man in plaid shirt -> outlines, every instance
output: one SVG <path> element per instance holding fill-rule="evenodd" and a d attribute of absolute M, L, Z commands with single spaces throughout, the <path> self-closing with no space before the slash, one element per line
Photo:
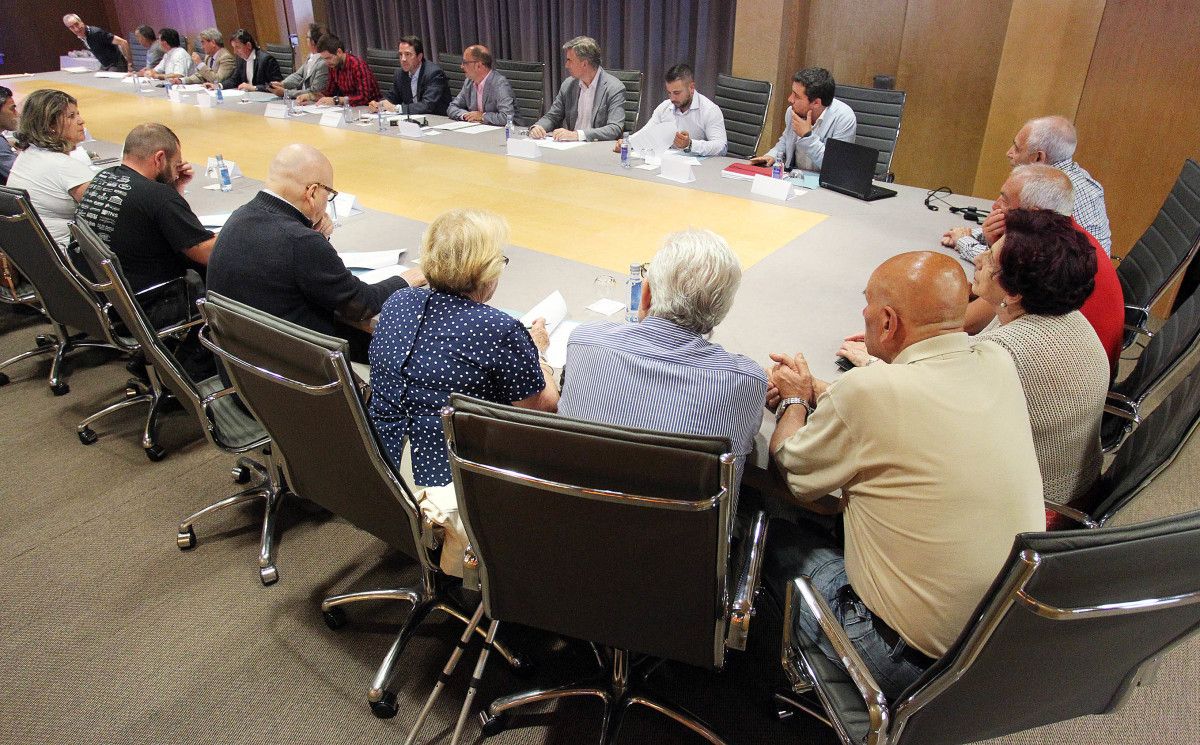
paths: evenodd
<path fill-rule="evenodd" d="M 1006 155 L 1013 166 L 1034 163 L 1042 163 L 1063 171 L 1071 181 L 1074 191 L 1074 218 L 1101 246 L 1106 254 L 1111 255 L 1111 233 L 1105 205 L 1103 187 L 1073 159 L 1077 140 L 1076 130 L 1069 120 L 1061 116 L 1047 116 L 1028 121 L 1017 134 Z M 943 235 L 942 245 L 956 249 L 965 261 L 972 261 L 1003 233 L 1003 212 L 994 209 L 981 228 L 954 228 Z"/>
<path fill-rule="evenodd" d="M 316 50 L 328 66 L 329 72 L 328 82 L 322 96 L 315 102 L 320 105 L 335 105 L 365 106 L 381 97 L 377 81 L 369 67 L 362 59 L 346 52 L 340 39 L 329 33 L 319 40 Z M 314 94 L 306 93 L 297 97 L 296 102 L 302 104 L 311 102 L 316 98 Z"/>

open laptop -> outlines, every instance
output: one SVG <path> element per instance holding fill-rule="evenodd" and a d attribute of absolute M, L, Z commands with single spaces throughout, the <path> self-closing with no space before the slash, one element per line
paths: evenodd
<path fill-rule="evenodd" d="M 866 201 L 870 201 L 897 196 L 897 191 L 874 185 L 872 182 L 878 156 L 878 151 L 871 147 L 829 138 L 825 145 L 825 150 L 820 179 L 820 186 Z"/>

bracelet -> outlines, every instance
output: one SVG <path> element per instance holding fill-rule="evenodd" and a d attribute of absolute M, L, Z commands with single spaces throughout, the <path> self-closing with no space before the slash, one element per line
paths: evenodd
<path fill-rule="evenodd" d="M 776 412 L 776 421 L 780 420 L 788 408 L 793 405 L 801 405 L 806 411 L 806 416 L 811 416 L 815 409 L 815 406 L 811 405 L 805 397 L 789 397 L 781 400 Z"/>

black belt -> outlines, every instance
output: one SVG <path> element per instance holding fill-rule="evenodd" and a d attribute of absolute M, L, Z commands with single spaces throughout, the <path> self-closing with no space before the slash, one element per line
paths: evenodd
<path fill-rule="evenodd" d="M 883 642 L 893 650 L 902 645 L 900 658 L 923 670 L 929 668 L 936 660 L 927 656 L 914 647 L 910 645 L 893 629 L 884 622 L 874 611 L 870 611 L 874 630 Z M 862 603 L 850 585 L 845 585 L 839 593 L 844 599 L 851 599 L 857 602 Z"/>

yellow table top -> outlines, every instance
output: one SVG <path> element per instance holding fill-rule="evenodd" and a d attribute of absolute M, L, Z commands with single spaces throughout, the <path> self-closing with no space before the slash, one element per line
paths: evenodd
<path fill-rule="evenodd" d="M 185 158 L 201 162 L 217 152 L 237 163 L 247 177 L 264 180 L 269 161 L 281 146 L 298 141 L 315 146 L 329 157 L 335 168 L 335 189 L 355 194 L 362 205 L 428 223 L 450 207 L 484 208 L 504 216 L 510 222 L 512 243 L 526 248 L 624 273 L 632 260 L 652 256 L 665 234 L 688 227 L 707 227 L 726 238 L 747 269 L 824 219 L 825 215 L 735 197 L 528 160 L 449 147 L 432 141 L 382 137 L 370 130 L 358 131 L 321 127 L 299 121 L 272 119 L 240 113 L 231 101 L 221 108 L 206 108 L 111 92 L 86 86 L 17 79 L 9 82 L 21 97 L 40 87 L 61 88 L 77 98 L 87 127 L 94 138 L 120 143 L 132 127 L 147 120 L 165 123 L 180 137 Z"/>

